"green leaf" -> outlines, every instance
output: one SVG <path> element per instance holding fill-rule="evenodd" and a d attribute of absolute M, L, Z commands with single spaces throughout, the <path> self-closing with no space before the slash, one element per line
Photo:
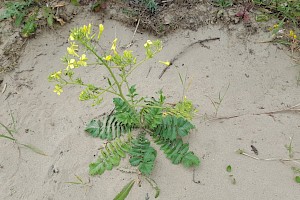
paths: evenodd
<path fill-rule="evenodd" d="M 89 172 L 92 176 L 94 175 L 98 175 L 96 174 L 101 175 L 104 173 L 105 169 L 104 165 L 102 164 L 104 163 L 98 162 L 94 163 L 91 163 L 89 166 Z"/>
<path fill-rule="evenodd" d="M 122 191 L 113 199 L 116 200 L 125 200 L 125 199 L 128 195 L 132 188 L 135 182 L 134 180 L 131 180 L 127 185 L 123 187 Z"/>
<path fill-rule="evenodd" d="M 255 18 L 256 21 L 259 22 L 265 22 L 269 20 L 270 19 L 269 15 L 263 14 L 259 14 L 261 15 L 256 15 Z"/>
<path fill-rule="evenodd" d="M 226 169 L 227 172 L 231 172 L 232 170 L 231 165 L 228 165 Z"/>
<path fill-rule="evenodd" d="M 107 143 L 105 147 L 99 151 L 99 156 L 96 162 L 90 164 L 89 167 L 89 171 L 91 175 L 101 175 L 107 170 L 111 170 L 115 167 L 119 166 L 121 159 L 121 158 L 125 157 L 127 150 L 128 152 L 128 148 L 127 146 L 129 142 L 128 140 L 124 140 L 124 141 L 117 137 L 114 141 Z"/>
<path fill-rule="evenodd" d="M 179 118 L 180 117 L 181 117 L 188 120 L 192 120 L 194 116 L 197 111 L 193 104 L 191 100 L 189 100 L 185 97 L 182 101 L 176 104 L 174 108 L 169 108 L 168 110 L 174 115 Z"/>
<path fill-rule="evenodd" d="M 140 134 L 136 139 L 132 141 L 132 146 L 128 153 L 132 156 L 131 157 L 129 161 L 132 166 L 138 166 L 139 171 L 144 175 L 150 175 L 154 167 L 154 162 L 156 158 L 157 153 L 155 149 L 150 146 L 150 141 L 145 138 L 144 134 Z"/>
<path fill-rule="evenodd" d="M 53 26 L 53 16 L 51 15 L 50 14 L 47 18 L 48 27 L 49 26 Z"/>
<path fill-rule="evenodd" d="M 35 17 L 37 14 L 36 12 L 36 14 L 32 16 L 28 19 L 23 27 L 21 33 L 23 38 L 24 37 L 28 37 L 35 33 L 37 26 L 36 22 L 35 21 Z"/>
<path fill-rule="evenodd" d="M 185 167 L 199 166 L 200 162 L 199 158 L 196 155 L 195 156 L 193 152 L 189 152 L 183 157 L 182 162 Z"/>
<path fill-rule="evenodd" d="M 114 115 L 118 121 L 122 122 L 125 126 L 128 126 L 133 127 L 138 125 L 139 123 L 139 117 L 136 110 L 126 102 L 125 102 L 120 98 L 115 98 L 114 97 L 113 102 L 115 105 L 115 111 Z"/>
<path fill-rule="evenodd" d="M 149 108 L 144 110 L 144 115 L 145 121 L 148 127 L 153 130 L 154 129 L 160 124 L 162 123 L 162 118 L 163 120 L 162 113 L 162 109 L 160 108 Z"/>
<path fill-rule="evenodd" d="M 150 163 L 141 163 L 139 166 L 139 171 L 143 173 L 142 174 L 146 175 L 150 175 L 152 171 L 154 166 L 153 167 L 153 163 L 149 162 Z"/>
<path fill-rule="evenodd" d="M 103 118 L 100 122 L 100 120 L 92 120 L 87 126 L 85 130 L 86 131 L 92 135 L 94 137 L 99 137 L 102 139 L 106 139 L 110 141 L 120 137 L 125 134 L 131 131 L 132 127 L 124 124 L 117 119 L 114 114 L 113 114 Z"/>
<path fill-rule="evenodd" d="M 101 127 L 100 129 L 101 125 L 101 122 L 98 120 L 92 119 L 94 120 L 91 120 L 89 124 L 87 126 L 85 130 L 85 131 L 89 133 L 94 137 L 98 137 L 100 133 Z"/>
<path fill-rule="evenodd" d="M 141 158 L 136 157 L 132 157 L 132 159 L 131 157 L 129 161 L 132 166 L 138 166 L 142 160 Z"/>
<path fill-rule="evenodd" d="M 75 6 L 79 6 L 80 4 L 79 5 L 79 0 L 71 0 L 71 3 Z"/>
<path fill-rule="evenodd" d="M 194 128 L 194 125 L 192 124 L 187 120 L 181 117 L 178 117 L 169 115 L 164 118 L 163 119 L 161 124 L 154 130 L 156 135 L 159 135 L 165 139 L 172 140 L 170 141 L 175 140 L 179 137 L 183 137 L 189 134 L 190 130 Z"/>
<path fill-rule="evenodd" d="M 193 152 L 189 151 L 189 144 L 187 143 L 183 144 L 182 139 L 172 140 L 165 139 L 161 136 L 155 135 L 157 136 L 153 135 L 152 136 L 156 144 L 160 145 L 162 147 L 159 149 L 163 150 L 166 155 L 167 158 L 171 160 L 173 164 L 176 164 L 183 163 L 184 166 L 188 167 L 197 166 L 201 163 L 199 159 Z"/>
<path fill-rule="evenodd" d="M 131 98 L 132 102 L 136 102 L 134 100 L 134 98 L 139 95 L 137 94 L 136 89 L 136 85 L 134 85 L 130 87 L 128 91 L 129 93 L 127 96 Z"/>
<path fill-rule="evenodd" d="M 296 182 L 299 183 L 300 183 L 300 176 L 296 176 L 295 179 Z"/>

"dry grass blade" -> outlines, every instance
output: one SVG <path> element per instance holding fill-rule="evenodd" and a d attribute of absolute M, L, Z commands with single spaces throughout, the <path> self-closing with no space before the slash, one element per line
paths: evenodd
<path fill-rule="evenodd" d="M 138 173 L 137 169 L 121 168 L 123 167 L 119 168 L 116 169 L 124 173 L 133 173 L 138 174 Z"/>
<path fill-rule="evenodd" d="M 82 183 L 83 183 L 83 180 L 77 175 L 75 175 L 76 178 Z"/>
<path fill-rule="evenodd" d="M 72 184 L 76 185 L 83 184 L 80 182 L 66 182 L 64 183 L 71 184 Z"/>
<path fill-rule="evenodd" d="M 2 95 L 4 93 L 7 87 L 7 84 L 5 84 L 2 90 Z"/>
<path fill-rule="evenodd" d="M 64 182 L 68 184 L 79 185 L 91 187 L 93 186 L 88 183 L 90 183 L 90 179 L 89 178 L 88 182 L 84 182 L 81 177 L 75 174 L 74 175 L 78 181 L 76 182 L 77 181 Z"/>
<path fill-rule="evenodd" d="M 160 192 L 160 190 L 157 184 L 154 180 L 149 177 L 144 176 L 144 177 L 147 181 L 153 188 L 153 190 L 154 188 L 156 192 L 155 197 L 156 198 L 159 196 Z"/>
<path fill-rule="evenodd" d="M 249 116 L 253 115 L 251 116 L 262 115 L 269 115 L 281 113 L 290 112 L 300 112 L 300 103 L 299 103 L 295 105 L 290 107 L 279 110 L 264 112 L 260 113 L 244 114 L 236 115 L 225 117 L 221 117 L 209 119 L 204 122 L 207 122 L 219 120 L 222 120 L 235 118 L 245 116 Z"/>
<path fill-rule="evenodd" d="M 31 150 L 36 153 L 44 156 L 48 156 L 48 155 L 38 148 L 30 144 L 19 144 Z"/>
<path fill-rule="evenodd" d="M 0 122 L 0 124 L 4 129 L 5 127 L 5 129 L 12 138 L 14 138 L 14 137 L 11 130 L 6 126 Z"/>
<path fill-rule="evenodd" d="M 235 151 L 239 154 L 243 155 L 247 157 L 249 157 L 256 160 L 267 161 L 273 161 L 288 162 L 294 162 L 298 164 L 300 164 L 300 162 L 298 162 L 300 159 L 292 159 L 276 158 L 261 158 L 254 156 L 251 155 L 244 152 L 246 151 L 240 149 L 239 150 Z"/>
<path fill-rule="evenodd" d="M 0 134 L 0 139 L 1 137 L 4 138 L 9 139 L 14 141 L 17 140 L 12 137 L 7 136 L 3 134 Z"/>

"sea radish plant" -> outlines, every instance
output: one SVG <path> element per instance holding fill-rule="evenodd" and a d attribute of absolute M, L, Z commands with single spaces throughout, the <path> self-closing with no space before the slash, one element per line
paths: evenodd
<path fill-rule="evenodd" d="M 62 59 L 66 68 L 53 73 L 49 77 L 49 81 L 56 82 L 54 90 L 59 96 L 62 93 L 64 88 L 69 85 L 77 85 L 82 87 L 83 89 L 79 96 L 80 101 L 93 100 L 93 105 L 97 105 L 101 103 L 106 93 L 110 93 L 115 96 L 113 99 L 114 108 L 112 112 L 101 119 L 94 119 L 89 122 L 85 130 L 92 136 L 106 141 L 104 147 L 100 150 L 98 159 L 89 165 L 89 171 L 91 175 L 100 175 L 107 171 L 111 170 L 119 165 L 121 160 L 128 154 L 130 165 L 137 168 L 137 173 L 139 178 L 143 177 L 156 189 L 158 197 L 159 190 L 154 181 L 149 177 L 155 166 L 155 161 L 157 154 L 156 149 L 152 147 L 151 142 L 156 143 L 165 154 L 168 159 L 174 164 L 178 164 L 182 163 L 185 167 L 195 167 L 199 165 L 200 161 L 198 157 L 189 149 L 189 144 L 183 142 L 183 137 L 187 136 L 195 127 L 191 122 L 195 110 L 191 102 L 185 98 L 180 102 L 172 106 L 166 103 L 166 98 L 161 90 L 158 93 L 158 98 L 139 97 L 135 85 L 130 85 L 128 78 L 142 63 L 152 58 L 156 54 L 162 50 L 162 46 L 161 41 L 148 41 L 144 44 L 145 56 L 142 60 L 138 61 L 131 51 L 126 50 L 120 53 L 117 48 L 117 39 L 114 39 L 110 51 L 106 52 L 102 52 L 96 49 L 96 45 L 101 38 L 104 28 L 102 24 L 99 25 L 98 33 L 92 34 L 92 24 L 89 25 L 73 29 L 69 38 L 70 45 L 67 49 L 67 55 Z M 97 65 L 108 72 L 107 83 L 100 86 L 84 81 L 80 77 L 76 77 L 77 69 L 83 67 L 87 67 L 90 65 Z M 115 199 L 125 199 L 133 185 L 135 181 L 131 181 L 122 190 Z M 83 47 L 84 53 L 79 55 L 79 47 Z M 169 66 L 169 62 L 161 62 L 165 64 Z"/>

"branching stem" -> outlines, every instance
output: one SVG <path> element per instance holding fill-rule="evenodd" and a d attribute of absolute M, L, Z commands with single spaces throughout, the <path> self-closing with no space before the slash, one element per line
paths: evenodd
<path fill-rule="evenodd" d="M 129 104 L 127 100 L 124 95 L 121 87 L 122 83 L 120 84 L 113 72 L 112 70 L 106 62 L 96 53 L 94 49 L 93 49 L 88 45 L 86 43 L 82 42 L 83 45 L 91 52 L 96 56 L 99 61 L 101 61 L 101 62 L 106 68 L 109 72 L 114 81 L 114 83 L 115 83 L 117 87 L 119 92 L 118 96 L 120 96 L 125 102 Z M 114 92 L 113 94 L 115 94 Z"/>

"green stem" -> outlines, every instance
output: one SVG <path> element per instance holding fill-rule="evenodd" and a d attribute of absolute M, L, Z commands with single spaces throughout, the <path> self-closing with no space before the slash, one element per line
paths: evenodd
<path fill-rule="evenodd" d="M 152 59 L 147 57 L 146 58 L 142 60 L 133 67 L 127 74 L 124 78 L 125 79 L 127 79 L 128 76 L 132 74 L 131 73 L 137 69 L 137 67 L 138 67 L 143 63 L 150 59 Z M 160 52 L 158 51 L 156 51 L 152 54 L 154 55 Z M 126 81 L 122 80 L 121 85 Z"/>
<path fill-rule="evenodd" d="M 109 72 L 112 78 L 113 78 L 116 85 L 119 91 L 119 95 L 117 96 L 120 96 L 126 103 L 130 105 L 124 95 L 120 84 L 114 74 L 112 70 L 108 65 L 90 46 L 83 42 L 82 43 L 83 45 L 96 56 L 98 60 L 102 62 L 102 63 L 106 68 Z"/>
<path fill-rule="evenodd" d="M 113 91 L 112 91 L 108 89 L 112 88 L 111 86 L 106 88 L 97 87 L 97 90 L 103 91 L 99 94 L 99 96 L 104 93 L 107 92 L 111 93 L 115 95 L 120 96 L 119 94 Z M 66 85 L 79 85 L 83 86 L 88 87 L 88 84 L 80 84 L 76 82 L 67 82 L 67 81 L 63 84 Z"/>
<path fill-rule="evenodd" d="M 146 104 L 142 105 L 144 104 L 137 104 L 132 106 L 136 107 L 149 108 L 158 108 L 163 109 L 166 107 L 158 106 L 144 105 Z"/>

